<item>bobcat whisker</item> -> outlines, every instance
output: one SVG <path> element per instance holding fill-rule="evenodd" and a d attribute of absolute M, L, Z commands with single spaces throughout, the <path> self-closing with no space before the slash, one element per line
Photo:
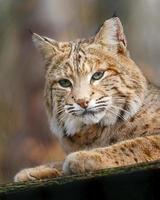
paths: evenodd
<path fill-rule="evenodd" d="M 120 115 L 115 113 L 113 110 L 109 109 L 108 111 L 110 112 L 117 117 L 118 117 L 125 121 L 125 119 L 121 116 Z"/>
<path fill-rule="evenodd" d="M 108 104 L 100 104 L 95 106 L 92 108 L 104 107 L 108 106 Z"/>
<path fill-rule="evenodd" d="M 128 111 L 124 109 L 114 105 L 112 105 L 112 107 L 117 109 L 120 110 L 125 111 L 123 112 L 130 114 L 128 115 L 132 114 Z"/>
<path fill-rule="evenodd" d="M 72 107 L 65 108 L 68 110 L 70 110 L 74 109 L 73 105 Z"/>
<path fill-rule="evenodd" d="M 65 109 L 63 108 L 59 109 L 58 109 L 56 113 L 58 113 L 64 111 L 65 113 Z"/>
<path fill-rule="evenodd" d="M 71 110 L 69 111 L 67 112 L 71 114 L 73 113 L 76 113 L 77 110 Z"/>
<path fill-rule="evenodd" d="M 63 125 L 64 122 L 66 117 L 65 113 L 63 113 L 59 116 L 59 120 L 62 125 Z"/>

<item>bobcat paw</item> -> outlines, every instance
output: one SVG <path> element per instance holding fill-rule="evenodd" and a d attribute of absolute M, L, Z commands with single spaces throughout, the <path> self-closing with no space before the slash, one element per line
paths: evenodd
<path fill-rule="evenodd" d="M 78 152 L 72 153 L 67 156 L 63 165 L 63 170 L 65 174 L 72 174 L 88 172 L 97 170 L 105 168 L 103 166 L 103 159 L 99 153 L 91 151 L 90 152 L 84 151 L 80 151 Z"/>
<path fill-rule="evenodd" d="M 14 180 L 16 182 L 21 182 L 25 181 L 36 180 L 48 178 L 60 176 L 61 174 L 56 168 L 52 168 L 48 166 L 42 166 L 44 165 L 32 168 L 24 169 L 20 171 L 20 172 L 15 175 Z"/>

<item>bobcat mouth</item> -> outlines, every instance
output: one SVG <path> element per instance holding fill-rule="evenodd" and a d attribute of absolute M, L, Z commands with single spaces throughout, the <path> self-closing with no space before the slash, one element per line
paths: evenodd
<path fill-rule="evenodd" d="M 85 109 L 82 114 L 82 116 L 87 115 L 95 115 L 96 114 L 95 111 L 87 110 Z"/>
<path fill-rule="evenodd" d="M 95 116 L 96 114 L 104 112 L 105 109 L 103 108 L 101 108 L 95 111 L 86 109 L 83 111 L 81 115 L 84 116 L 90 115 Z"/>
<path fill-rule="evenodd" d="M 97 111 L 89 110 L 85 110 L 81 113 L 80 117 L 84 124 L 94 124 L 99 123 L 102 118 L 103 118 L 105 114 L 104 109 L 102 111 L 102 109 L 100 110 L 95 110 Z"/>

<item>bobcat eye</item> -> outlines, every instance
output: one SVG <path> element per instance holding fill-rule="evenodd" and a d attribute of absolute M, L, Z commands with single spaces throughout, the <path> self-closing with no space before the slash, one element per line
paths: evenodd
<path fill-rule="evenodd" d="M 96 81 L 94 80 L 98 80 L 102 78 L 104 74 L 104 71 L 100 71 L 96 72 L 92 75 L 91 80 Z"/>
<path fill-rule="evenodd" d="M 59 79 L 59 84 L 63 87 L 68 88 L 66 87 L 71 87 L 72 85 L 72 83 L 67 79 L 61 79 L 60 81 Z"/>

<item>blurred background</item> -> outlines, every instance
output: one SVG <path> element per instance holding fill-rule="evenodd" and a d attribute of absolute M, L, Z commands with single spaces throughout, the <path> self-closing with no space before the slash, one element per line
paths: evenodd
<path fill-rule="evenodd" d="M 141 68 L 148 78 L 157 85 L 160 85 L 160 69 L 159 65 L 160 59 L 160 18 L 159 14 L 160 4 L 160 0 L 137 0 L 133 1 L 123 0 L 52 0 L 0 0 L 0 183 L 4 183 L 12 181 L 13 175 L 23 168 L 34 166 L 53 160 L 59 160 L 64 157 L 64 153 L 51 133 L 48 126 L 43 100 L 44 74 L 43 63 L 39 54 L 34 47 L 31 40 L 31 36 L 28 31 L 30 28 L 33 32 L 63 41 L 86 37 L 94 35 L 97 29 L 105 20 L 110 18 L 115 11 L 122 21 L 128 42 L 128 47 L 131 53 L 131 56 Z"/>

